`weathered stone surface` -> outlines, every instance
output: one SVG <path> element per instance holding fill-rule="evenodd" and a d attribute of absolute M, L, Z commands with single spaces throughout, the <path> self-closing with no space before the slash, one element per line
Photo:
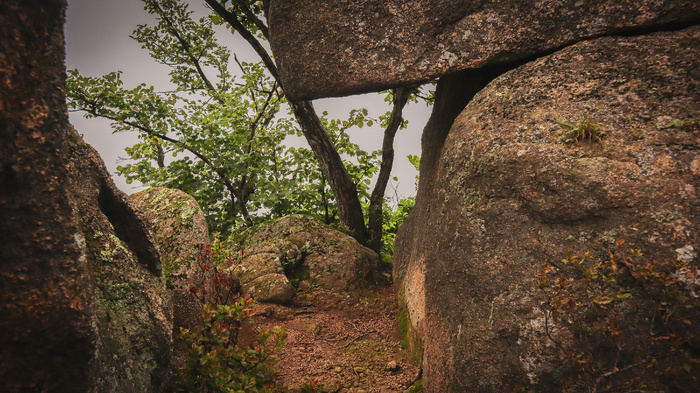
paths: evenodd
<path fill-rule="evenodd" d="M 426 391 L 513 391 L 516 385 L 533 383 L 536 391 L 564 391 L 565 362 L 551 354 L 552 346 L 544 334 L 542 312 L 535 296 L 536 266 L 545 261 L 560 261 L 568 249 L 576 253 L 604 251 L 618 237 L 641 248 L 650 260 L 665 269 L 673 269 L 671 262 L 682 257 L 696 269 L 700 264 L 696 252 L 699 248 L 700 132 L 696 122 L 685 122 L 683 126 L 667 127 L 672 121 L 696 118 L 700 112 L 700 28 L 681 31 L 630 37 L 603 38 L 582 42 L 531 62 L 501 76 L 476 95 L 458 117 L 448 135 L 435 173 L 435 187 L 426 191 L 397 237 L 394 272 L 413 325 L 423 338 L 424 352 L 423 374 Z M 564 144 L 559 139 L 564 131 L 559 121 L 577 121 L 583 114 L 598 122 L 607 134 L 601 143 Z M 671 377 L 669 384 L 680 383 Z"/>
<path fill-rule="evenodd" d="M 269 13 L 271 46 L 288 96 L 295 99 L 304 99 L 353 94 L 426 81 L 461 70 L 479 68 L 492 64 L 512 61 L 547 52 L 583 39 L 655 26 L 696 21 L 700 18 L 700 2 L 689 0 L 645 1 L 635 0 L 536 0 L 515 2 L 508 0 L 429 0 L 425 1 L 381 0 L 271 0 Z"/>
<path fill-rule="evenodd" d="M 252 279 L 250 275 L 251 270 L 259 271 L 259 275 L 279 272 L 281 267 L 290 278 L 299 279 L 307 279 L 312 283 L 329 289 L 343 291 L 363 288 L 374 283 L 374 276 L 379 262 L 376 254 L 367 248 L 362 246 L 352 237 L 334 229 L 308 216 L 292 215 L 274 221 L 251 230 L 242 246 L 248 253 L 241 266 L 245 268 L 241 275 L 249 275 L 241 281 L 248 281 Z M 240 271 L 241 267 L 234 267 L 234 271 Z"/>
<path fill-rule="evenodd" d="M 70 162 L 70 183 L 75 203 L 78 222 L 82 229 L 81 245 L 84 249 L 84 258 L 91 287 L 89 293 L 93 306 L 91 317 L 96 331 L 93 357 L 90 362 L 94 380 L 91 391 L 149 391 L 158 392 L 167 390 L 170 379 L 169 366 L 172 350 L 172 309 L 170 295 L 166 289 L 157 243 L 148 223 L 131 203 L 126 195 L 117 189 L 97 152 L 87 144 L 71 129 L 67 146 Z"/>
<path fill-rule="evenodd" d="M 196 200 L 185 192 L 175 189 L 154 187 L 128 196 L 144 215 L 151 225 L 157 239 L 162 259 L 163 267 L 167 274 L 177 276 L 185 274 L 197 257 L 200 246 L 209 244 L 209 236 L 208 229 L 204 214 Z"/>
<path fill-rule="evenodd" d="M 174 344 L 172 368 L 176 369 L 183 364 L 187 356 L 187 351 L 180 343 L 179 334 L 183 328 L 195 331 L 201 327 L 201 314 L 203 303 L 189 290 L 196 282 L 204 281 L 203 287 L 211 293 L 213 286 L 211 274 L 200 271 L 196 262 L 205 246 L 209 244 L 208 228 L 203 211 L 195 199 L 181 190 L 157 187 L 153 187 L 129 196 L 137 208 L 151 225 L 157 240 L 162 258 L 163 267 L 172 301 L 173 315 L 173 328 L 172 333 Z"/>
<path fill-rule="evenodd" d="M 165 391 L 169 381 L 167 370 L 170 354 L 170 325 L 157 248 L 148 229 L 121 192 L 117 190 L 96 153 L 68 125 L 64 94 L 65 76 L 62 27 L 65 1 L 8 1 L 0 7 L 0 148 L 0 313 L 0 390 L 12 392 L 56 392 Z"/>
<path fill-rule="evenodd" d="M 279 253 L 275 252 L 264 252 L 260 253 L 250 253 L 237 264 L 232 267 L 233 274 L 243 282 L 248 282 L 265 275 L 272 274 L 283 274 L 284 272 L 280 259 Z M 263 243 L 268 246 L 275 246 L 271 244 Z"/>
<path fill-rule="evenodd" d="M 67 115 L 63 90 L 65 76 L 62 26 L 64 21 L 65 1 L 53 0 L 41 2 L 12 0 L 3 2 L 0 12 L 0 318 L 0 379 L 3 391 L 87 391 L 91 383 L 89 362 L 93 354 L 97 333 L 92 325 L 93 304 L 87 270 L 83 237 L 79 226 L 74 217 L 65 151 Z"/>
<path fill-rule="evenodd" d="M 258 277 L 244 284 L 244 291 L 253 298 L 262 302 L 282 304 L 290 301 L 296 295 L 296 291 L 284 274 L 270 273 Z"/>
<path fill-rule="evenodd" d="M 242 292 L 261 302 L 280 303 L 285 303 L 291 300 L 297 293 L 285 275 L 281 260 L 285 256 L 276 244 L 263 242 L 255 245 L 239 263 L 235 264 L 227 271 L 241 282 Z"/>

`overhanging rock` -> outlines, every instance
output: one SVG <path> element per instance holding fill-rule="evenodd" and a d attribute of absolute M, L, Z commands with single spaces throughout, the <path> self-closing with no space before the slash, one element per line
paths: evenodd
<path fill-rule="evenodd" d="M 692 0 L 641 1 L 637 0 L 534 0 L 514 2 L 509 0 L 438 0 L 411 1 L 396 0 L 271 0 L 269 16 L 271 44 L 287 96 L 294 99 L 309 99 L 374 91 L 394 86 L 423 82 L 462 70 L 479 68 L 493 64 L 514 61 L 550 51 L 586 38 L 615 34 L 637 29 L 687 23 L 700 20 L 700 2 Z"/>

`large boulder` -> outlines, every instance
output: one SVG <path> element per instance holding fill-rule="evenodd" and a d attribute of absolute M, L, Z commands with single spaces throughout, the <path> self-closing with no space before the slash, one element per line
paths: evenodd
<path fill-rule="evenodd" d="M 210 244 L 208 228 L 203 211 L 195 199 L 181 190 L 158 187 L 153 187 L 128 196 L 151 225 L 160 250 L 164 273 L 172 300 L 173 310 L 173 339 L 175 343 L 172 364 L 175 369 L 184 362 L 187 352 L 179 343 L 179 335 L 182 329 L 196 330 L 201 327 L 201 313 L 204 303 L 189 290 L 193 287 L 200 287 L 212 292 L 214 287 L 211 272 L 202 271 L 198 263 L 204 255 L 204 247 Z"/>
<path fill-rule="evenodd" d="M 307 99 L 380 90 L 388 87 L 423 82 L 462 70 L 518 60 L 548 52 L 583 39 L 673 24 L 695 22 L 700 18 L 700 3 L 692 0 L 645 1 L 635 0 L 543 0 L 514 2 L 509 0 L 440 0 L 418 1 L 390 0 L 307 0 L 303 1 L 271 0 L 269 9 L 270 41 L 286 93 L 292 99 Z"/>
<path fill-rule="evenodd" d="M 71 176 L 71 188 L 74 194 L 78 221 L 82 229 L 80 242 L 85 251 L 85 261 L 91 289 L 90 297 L 92 301 L 96 334 L 94 353 L 91 364 L 94 375 L 94 391 L 165 391 L 170 380 L 169 367 L 172 350 L 172 308 L 170 295 L 167 291 L 156 239 L 148 223 L 123 192 L 117 189 L 97 152 L 82 140 L 75 130 L 70 129 L 68 147 Z"/>
<path fill-rule="evenodd" d="M 34 1 L 5 1 L 0 9 L 0 144 L 0 359 L 0 390 L 12 392 L 68 392 L 165 391 L 168 384 L 168 366 L 171 348 L 169 310 L 155 239 L 122 193 L 116 189 L 98 156 L 68 125 L 64 94 L 65 74 L 62 27 L 66 2 L 52 0 L 39 3 Z"/>
<path fill-rule="evenodd" d="M 239 246 L 244 256 L 239 264 L 232 267 L 233 274 L 240 278 L 245 291 L 255 296 L 259 299 L 280 303 L 290 300 L 295 295 L 289 279 L 296 281 L 305 280 L 314 285 L 336 291 L 350 291 L 362 289 L 375 284 L 379 261 L 376 253 L 361 245 L 352 237 L 330 227 L 311 217 L 300 215 L 292 215 L 260 225 L 241 234 L 243 241 Z"/>
<path fill-rule="evenodd" d="M 700 28 L 630 37 L 607 37 L 581 42 L 521 66 L 497 78 L 477 94 L 457 118 L 448 135 L 435 174 L 435 188 L 427 190 L 397 236 L 394 272 L 413 328 L 422 340 L 424 385 L 427 392 L 497 392 L 528 388 L 537 391 L 581 391 L 584 380 L 558 348 L 566 338 L 566 320 L 546 319 L 542 295 L 535 287 L 542 273 L 536 268 L 546 261 L 558 263 L 570 249 L 575 256 L 591 250 L 594 259 L 606 260 L 606 252 L 621 238 L 643 251 L 651 269 L 668 272 L 687 285 L 685 296 L 691 299 L 698 283 L 691 275 L 700 265 L 698 258 L 700 217 L 700 133 L 697 116 L 700 112 Z M 608 377 L 631 378 L 655 367 L 651 358 L 634 365 L 629 358 L 615 359 L 621 350 L 613 346 L 601 355 L 600 364 L 614 364 L 607 376 L 589 382 L 603 385 Z M 649 370 L 649 389 L 693 390 L 686 377 L 670 368 L 660 377 Z M 573 126 L 580 125 L 586 120 L 598 123 L 601 139 L 566 143 Z M 632 13 L 612 24 L 618 27 L 641 16 Z M 509 32 L 523 25 L 502 23 L 498 25 Z M 588 2 L 590 18 L 599 18 L 593 4 Z M 674 263 L 679 259 L 688 264 L 681 272 Z M 648 328 L 636 332 L 641 341 Z M 595 352 L 603 343 L 589 343 Z M 532 30 L 543 28 L 530 21 Z M 603 12 L 600 27 L 609 16 Z M 566 18 L 580 18 L 574 13 Z M 475 39 L 489 35 L 482 32 Z"/>
<path fill-rule="evenodd" d="M 177 277 L 185 276 L 197 258 L 201 246 L 209 244 L 209 233 L 204 214 L 196 200 L 188 194 L 180 190 L 160 187 L 153 187 L 129 196 L 131 200 L 151 224 L 159 246 L 164 270 L 168 276 Z"/>

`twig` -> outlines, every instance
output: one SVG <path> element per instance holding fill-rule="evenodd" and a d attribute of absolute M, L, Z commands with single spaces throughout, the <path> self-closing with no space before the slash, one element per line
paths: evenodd
<path fill-rule="evenodd" d="M 354 338 L 347 343 L 346 343 L 344 347 L 347 347 L 352 344 L 359 339 L 372 333 L 379 333 L 379 332 L 375 330 L 371 330 L 360 334 L 360 335 Z"/>
<path fill-rule="evenodd" d="M 612 376 L 618 373 L 623 372 L 634 367 L 636 367 L 645 363 L 645 361 L 641 361 L 643 362 L 636 363 L 620 369 L 610 371 L 596 378 L 593 389 L 591 393 L 597 393 L 598 386 L 604 377 L 605 378 Z"/>
<path fill-rule="evenodd" d="M 494 306 L 496 298 L 495 297 L 492 301 L 490 310 L 490 314 L 488 319 L 488 323 L 489 327 L 492 326 L 492 321 Z"/>

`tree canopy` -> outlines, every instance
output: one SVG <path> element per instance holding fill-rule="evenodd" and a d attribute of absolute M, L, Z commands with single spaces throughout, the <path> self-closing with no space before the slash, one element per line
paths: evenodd
<path fill-rule="evenodd" d="M 340 221 L 362 242 L 379 251 L 381 244 L 384 197 L 393 162 L 393 140 L 397 130 L 406 126 L 401 112 L 408 100 L 416 100 L 417 89 L 404 88 L 386 92 L 386 99 L 393 103 L 393 110 L 377 119 L 370 118 L 366 109 L 353 110 L 345 120 L 326 119 L 327 114 L 317 115 L 311 103 L 288 101 L 281 86 L 272 57 L 263 43 L 267 38 L 266 1 L 206 1 L 214 12 L 208 16 L 195 21 L 187 4 L 177 0 L 144 0 L 145 10 L 157 17 L 155 26 L 139 25 L 131 36 L 158 62 L 168 66 L 170 79 L 175 88 L 171 91 L 158 91 L 145 83 L 129 89 L 122 84 L 120 71 L 97 77 L 81 76 L 77 70 L 69 71 L 67 89 L 69 107 L 90 116 L 111 119 L 114 131 L 138 131 L 140 142 L 126 150 L 131 160 L 117 169 L 129 182 L 137 180 L 145 184 L 178 188 L 193 195 L 204 209 L 212 230 L 225 233 L 240 225 L 248 225 L 270 217 L 294 213 L 312 214 L 330 223 Z M 227 24 L 233 32 L 242 36 L 262 58 L 258 63 L 242 62 L 216 39 L 214 24 Z M 347 130 L 379 122 L 386 129 L 382 151 L 365 152 L 350 140 Z M 311 148 L 285 146 L 287 137 L 304 135 Z M 370 192 L 371 178 L 378 178 L 374 189 Z"/>

